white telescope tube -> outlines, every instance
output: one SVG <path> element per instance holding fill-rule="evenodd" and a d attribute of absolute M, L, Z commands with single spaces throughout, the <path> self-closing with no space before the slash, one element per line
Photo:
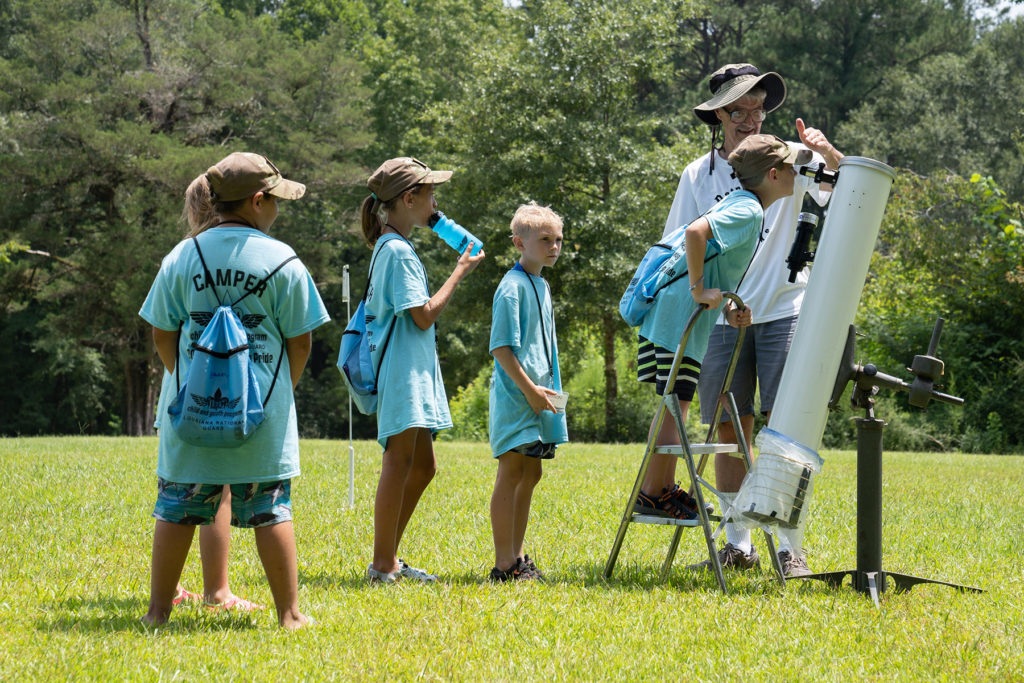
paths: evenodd
<path fill-rule="evenodd" d="M 839 177 L 834 189 L 806 289 L 798 322 L 768 425 L 771 429 L 816 452 L 820 445 L 827 418 L 827 407 L 837 375 L 849 328 L 853 321 L 861 296 L 884 211 L 896 172 L 886 164 L 868 158 L 847 156 L 839 164 Z"/>

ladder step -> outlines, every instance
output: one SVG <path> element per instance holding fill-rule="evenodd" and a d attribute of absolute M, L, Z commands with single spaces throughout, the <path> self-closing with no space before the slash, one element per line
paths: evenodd
<path fill-rule="evenodd" d="M 693 455 L 716 454 L 730 454 L 739 452 L 736 444 L 720 443 L 702 443 L 700 444 L 691 444 L 690 448 Z M 663 446 L 656 446 L 653 452 L 659 454 L 674 455 L 680 457 L 684 456 L 684 451 L 681 445 L 665 445 Z"/>
<path fill-rule="evenodd" d="M 650 524 L 689 527 L 699 527 L 701 523 L 699 518 L 687 520 L 651 515 L 633 514 L 631 518 L 631 523 Z"/>

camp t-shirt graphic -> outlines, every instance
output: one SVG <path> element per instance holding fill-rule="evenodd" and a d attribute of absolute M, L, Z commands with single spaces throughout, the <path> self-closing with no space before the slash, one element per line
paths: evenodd
<path fill-rule="evenodd" d="M 297 258 L 289 262 L 261 286 L 261 280 L 295 252 L 289 246 L 253 228 L 225 226 L 204 231 L 198 238 L 210 275 L 206 275 L 191 239 L 184 239 L 164 258 L 140 314 L 148 323 L 163 331 L 180 333 L 177 349 L 180 378 L 165 369 L 155 424 L 159 431 L 160 451 L 157 474 L 170 481 L 196 483 L 244 483 L 293 477 L 299 474 L 297 423 L 287 355 L 284 348 L 287 339 L 303 335 L 331 319 L 307 269 Z M 219 306 L 218 296 L 226 305 L 238 302 L 232 309 L 241 321 L 261 396 L 265 396 L 279 366 L 278 378 L 265 410 L 265 420 L 242 447 L 228 451 L 185 444 L 170 426 L 168 408 L 178 395 L 178 380 L 184 377 L 192 363 L 192 344 L 199 339 Z M 238 398 L 223 390 L 218 397 L 215 388 L 203 396 L 213 407 Z"/>

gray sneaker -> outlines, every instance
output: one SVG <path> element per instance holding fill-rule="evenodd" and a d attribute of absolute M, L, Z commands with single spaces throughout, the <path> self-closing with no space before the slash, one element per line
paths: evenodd
<path fill-rule="evenodd" d="M 752 545 L 750 553 L 744 553 L 740 548 L 728 543 L 718 551 L 718 559 L 723 569 L 747 570 L 759 567 L 759 557 L 756 550 Z M 696 571 L 713 571 L 712 563 L 710 559 L 700 563 L 689 565 L 685 569 Z"/>
<path fill-rule="evenodd" d="M 381 572 L 373 568 L 372 564 L 368 566 L 366 573 L 366 578 L 368 582 L 373 583 L 393 584 L 398 582 L 401 578 L 401 573 L 398 571 L 388 573 L 386 572 Z"/>
<path fill-rule="evenodd" d="M 783 571 L 784 576 L 789 577 L 798 577 L 807 576 L 813 573 L 809 569 L 805 556 L 801 555 L 795 555 L 788 551 L 781 551 L 778 555 Z"/>
<path fill-rule="evenodd" d="M 408 565 L 403 559 L 399 559 L 400 568 L 398 573 L 404 578 L 417 581 L 424 583 L 433 583 L 438 580 L 438 576 L 431 574 L 424 570 Z"/>

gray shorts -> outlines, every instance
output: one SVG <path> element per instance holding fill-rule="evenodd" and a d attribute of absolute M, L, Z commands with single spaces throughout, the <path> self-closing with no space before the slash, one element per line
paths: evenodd
<path fill-rule="evenodd" d="M 772 410 L 787 354 L 791 345 L 797 322 L 797 315 L 792 317 L 753 325 L 747 328 L 730 389 L 733 393 L 740 416 L 752 415 L 754 411 L 754 390 L 759 386 L 761 414 L 766 414 Z M 702 367 L 701 380 L 698 386 L 701 408 L 702 423 L 709 424 L 714 415 L 716 404 L 735 345 L 738 330 L 728 325 L 716 325 L 712 332 Z M 729 421 L 728 415 L 723 411 L 721 421 Z"/>

